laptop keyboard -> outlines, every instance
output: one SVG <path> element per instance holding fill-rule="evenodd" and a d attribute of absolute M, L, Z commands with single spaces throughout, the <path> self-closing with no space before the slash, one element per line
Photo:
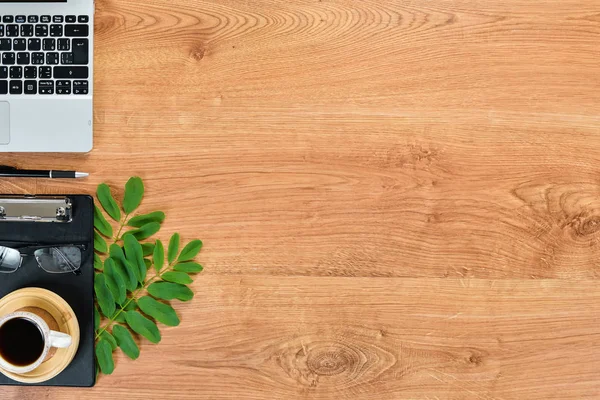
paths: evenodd
<path fill-rule="evenodd" d="M 89 67 L 90 55 L 89 36 L 90 32 L 89 17 L 84 15 L 40 15 L 2 15 L 0 19 L 0 95 L 73 95 L 87 95 L 89 91 Z"/>

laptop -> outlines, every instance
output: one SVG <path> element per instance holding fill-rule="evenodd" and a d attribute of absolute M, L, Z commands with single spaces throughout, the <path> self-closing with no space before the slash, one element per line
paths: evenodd
<path fill-rule="evenodd" d="M 91 150 L 93 143 L 93 32 L 94 0 L 0 0 L 0 152 L 86 152 Z"/>

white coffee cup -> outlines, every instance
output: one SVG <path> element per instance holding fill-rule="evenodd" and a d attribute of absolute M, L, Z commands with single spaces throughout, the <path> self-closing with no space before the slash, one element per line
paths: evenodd
<path fill-rule="evenodd" d="M 40 310 L 36 313 L 27 311 L 17 311 L 0 317 L 0 333 L 3 325 L 12 320 L 17 319 L 24 319 L 36 326 L 39 330 L 43 339 L 43 349 L 39 357 L 32 363 L 25 365 L 15 365 L 3 358 L 0 352 L 0 367 L 9 372 L 17 374 L 22 374 L 30 372 L 36 369 L 45 361 L 53 356 L 56 348 L 66 348 L 71 345 L 72 339 L 70 335 L 50 329 L 49 324 L 57 326 L 56 322 L 49 313 L 37 308 L 27 308 L 27 310 L 35 311 Z"/>

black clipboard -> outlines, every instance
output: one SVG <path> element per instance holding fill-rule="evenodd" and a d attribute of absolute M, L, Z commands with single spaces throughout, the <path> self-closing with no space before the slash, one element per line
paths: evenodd
<path fill-rule="evenodd" d="M 76 355 L 67 368 L 51 380 L 38 384 L 25 384 L 14 381 L 0 373 L 0 385 L 89 387 L 95 385 L 94 324 L 94 306 L 93 225 L 94 205 L 92 196 L 82 195 L 38 196 L 0 196 L 0 245 L 9 246 L 16 243 L 65 244 L 77 243 L 86 244 L 82 257 L 81 274 L 49 274 L 34 265 L 36 260 L 24 261 L 22 266 L 16 272 L 9 274 L 0 274 L 0 298 L 15 290 L 27 287 L 40 287 L 53 291 L 67 301 L 76 314 L 80 329 L 80 342 Z"/>

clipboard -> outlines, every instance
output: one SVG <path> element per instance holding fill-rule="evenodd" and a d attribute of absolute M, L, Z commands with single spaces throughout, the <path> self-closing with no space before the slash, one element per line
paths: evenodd
<path fill-rule="evenodd" d="M 14 381 L 0 373 L 0 385 L 89 387 L 95 385 L 94 324 L 94 294 L 93 283 L 94 277 L 93 256 L 94 252 L 93 241 L 94 228 L 93 223 L 94 205 L 92 197 L 85 195 L 29 196 L 0 195 L 0 245 L 8 246 L 27 243 L 45 245 L 78 243 L 86 245 L 82 255 L 82 262 L 79 275 L 73 274 L 50 274 L 36 267 L 34 259 L 24 260 L 23 264 L 16 272 L 8 274 L 0 274 L 0 298 L 16 290 L 27 287 L 40 287 L 56 293 L 69 303 L 77 318 L 80 330 L 80 343 L 74 359 L 64 371 L 48 381 L 38 384 L 25 384 Z"/>

